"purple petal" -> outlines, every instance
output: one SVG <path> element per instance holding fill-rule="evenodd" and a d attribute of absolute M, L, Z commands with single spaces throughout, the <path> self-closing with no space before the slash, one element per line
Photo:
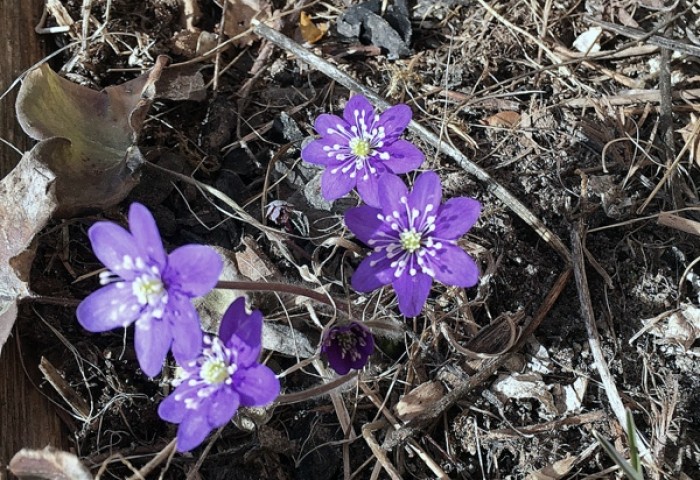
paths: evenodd
<path fill-rule="evenodd" d="M 326 200 L 331 201 L 342 197 L 346 195 L 355 187 L 356 179 L 349 176 L 349 173 L 343 173 L 336 163 L 335 165 L 329 166 L 324 172 L 321 181 L 321 189 L 323 196 Z"/>
<path fill-rule="evenodd" d="M 315 121 L 315 130 L 323 137 L 339 137 L 339 126 L 349 131 L 349 126 L 345 120 L 335 115 L 329 114 L 320 114 Z M 345 142 L 337 142 L 342 144 L 347 143 L 346 139 Z"/>
<path fill-rule="evenodd" d="M 76 315 L 79 322 L 86 330 L 93 332 L 102 332 L 120 327 L 127 327 L 141 315 L 141 308 L 138 304 L 132 292 L 132 286 L 130 282 L 117 282 L 105 286 L 92 293 L 81 302 L 77 308 Z"/>
<path fill-rule="evenodd" d="M 429 263 L 435 274 L 435 279 L 446 285 L 461 287 L 465 288 L 474 286 L 478 282 L 479 270 L 474 260 L 465 252 L 460 248 L 454 245 L 448 244 L 443 244 L 443 246 L 437 253 L 436 257 L 429 257 Z"/>
<path fill-rule="evenodd" d="M 385 173 L 379 180 L 378 190 L 381 207 L 385 215 L 392 215 L 393 212 L 398 212 L 405 215 L 405 206 L 399 202 L 402 197 L 408 197 L 408 190 L 404 182 L 397 176 L 390 173 Z"/>
<path fill-rule="evenodd" d="M 163 317 L 169 322 L 171 334 L 173 338 L 172 349 L 173 354 L 177 362 L 182 364 L 197 357 L 201 352 L 203 334 L 201 330 L 201 323 L 197 312 L 189 299 L 180 295 L 174 294 L 169 297 L 165 312 Z"/>
<path fill-rule="evenodd" d="M 256 361 L 261 350 L 261 341 L 263 321 L 262 313 L 258 310 L 254 310 L 251 314 L 247 313 L 245 307 L 245 297 L 239 297 L 229 306 L 222 319 L 219 332 L 219 338 L 229 347 L 235 342 L 236 349 L 239 353 L 239 364 L 247 366 Z"/>
<path fill-rule="evenodd" d="M 129 213 L 129 223 L 130 231 L 141 251 L 147 255 L 149 260 L 149 264 L 155 263 L 159 268 L 162 273 L 166 264 L 166 255 L 158 229 L 154 218 L 148 209 L 144 206 L 138 203 L 134 203 L 130 206 Z"/>
<path fill-rule="evenodd" d="M 412 192 L 409 197 L 409 203 L 412 208 L 418 209 L 421 213 L 425 213 L 430 216 L 436 216 L 439 210 L 442 198 L 442 188 L 440 178 L 437 174 L 431 171 L 426 171 L 418 176 L 414 184 Z M 426 206 L 431 205 L 427 211 Z"/>
<path fill-rule="evenodd" d="M 391 262 L 384 253 L 372 253 L 361 262 L 351 279 L 351 284 L 354 289 L 359 292 L 370 292 L 390 283 L 394 280 L 393 274 L 394 268 L 390 267 Z M 373 265 L 376 260 L 378 262 Z"/>
<path fill-rule="evenodd" d="M 179 387 L 161 402 L 158 408 L 158 414 L 161 419 L 173 423 L 181 423 L 184 418 L 192 410 L 188 410 L 185 406 L 185 402 L 181 400 L 177 402 L 174 397 L 189 387 L 184 386 Z"/>
<path fill-rule="evenodd" d="M 399 139 L 389 145 L 382 148 L 383 152 L 389 153 L 389 159 L 383 161 L 385 166 L 394 173 L 399 174 L 407 173 L 420 167 L 424 160 L 424 154 L 412 143 L 405 140 Z"/>
<path fill-rule="evenodd" d="M 469 197 L 457 197 L 449 200 L 440 207 L 435 224 L 436 228 L 432 236 L 447 239 L 457 239 L 463 235 L 476 223 L 481 211 L 481 203 Z"/>
<path fill-rule="evenodd" d="M 206 438 L 212 429 L 207 420 L 206 416 L 197 412 L 191 411 L 184 418 L 178 429 L 177 436 L 177 452 L 187 452 L 199 446 Z"/>
<path fill-rule="evenodd" d="M 172 342 L 172 335 L 168 323 L 162 320 L 140 320 L 136 322 L 134 342 L 138 361 L 143 372 L 149 377 L 153 377 L 159 374 Z"/>
<path fill-rule="evenodd" d="M 175 249 L 168 257 L 168 266 L 163 275 L 166 284 L 189 297 L 196 297 L 205 295 L 216 286 L 223 267 L 223 262 L 220 256 L 213 248 L 200 245 L 188 245 Z"/>
<path fill-rule="evenodd" d="M 411 120 L 412 114 L 411 108 L 404 104 L 400 104 L 391 107 L 385 111 L 380 116 L 379 125 L 384 126 L 386 135 L 389 139 L 397 137 L 401 135 Z"/>
<path fill-rule="evenodd" d="M 126 280 L 131 280 L 136 277 L 135 271 L 130 269 L 126 270 L 122 266 L 125 257 L 129 257 L 133 260 L 142 255 L 134 238 L 128 231 L 112 222 L 96 222 L 88 231 L 93 250 L 98 259 L 112 272 L 119 275 Z"/>
<path fill-rule="evenodd" d="M 359 175 L 358 171 L 357 188 L 358 193 L 363 201 L 367 204 L 374 207 L 380 207 L 378 188 L 378 181 L 381 176 L 387 172 L 386 167 L 381 163 L 376 161 L 372 161 L 372 166 L 375 170 L 375 173 L 367 172 L 363 169 L 363 175 Z"/>
<path fill-rule="evenodd" d="M 412 276 L 406 272 L 394 280 L 393 284 L 398 300 L 400 313 L 408 317 L 414 317 L 420 314 L 427 300 L 432 283 L 432 279 L 429 275 L 419 272 Z"/>
<path fill-rule="evenodd" d="M 222 426 L 229 422 L 236 412 L 240 404 L 240 399 L 238 394 L 230 388 L 221 388 L 213 394 L 207 401 L 206 408 L 208 411 L 208 422 L 211 428 L 216 428 Z"/>
<path fill-rule="evenodd" d="M 323 165 L 327 165 L 331 162 L 335 162 L 337 160 L 333 157 L 329 157 L 327 152 L 323 148 L 328 146 L 332 147 L 334 143 L 324 139 L 319 139 L 311 142 L 302 149 L 301 156 L 303 160 L 309 163 Z"/>
<path fill-rule="evenodd" d="M 343 113 L 343 117 L 348 124 L 352 126 L 359 125 L 359 119 L 364 118 L 367 128 L 370 128 L 374 121 L 375 111 L 371 103 L 362 95 L 354 95 L 349 100 L 346 105 Z"/>
<path fill-rule="evenodd" d="M 244 406 L 263 406 L 272 402 L 279 396 L 280 390 L 280 384 L 273 371 L 267 366 L 259 364 L 250 368 L 238 370 L 234 375 L 233 380 L 236 390 L 240 396 L 240 404 Z"/>
<path fill-rule="evenodd" d="M 328 363 L 335 372 L 340 375 L 344 375 L 348 373 L 352 367 L 351 367 L 350 363 L 349 358 L 343 356 L 342 351 L 343 353 L 342 347 L 334 343 L 331 347 L 327 348 L 324 352 L 326 356 Z"/>
<path fill-rule="evenodd" d="M 377 234 L 383 224 L 376 216 L 381 213 L 380 209 L 365 205 L 359 207 L 348 209 L 345 214 L 344 218 L 345 224 L 354 235 L 361 241 L 366 244 Z"/>

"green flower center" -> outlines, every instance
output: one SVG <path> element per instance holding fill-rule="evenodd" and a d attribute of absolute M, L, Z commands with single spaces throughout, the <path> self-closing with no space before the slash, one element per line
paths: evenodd
<path fill-rule="evenodd" d="M 409 253 L 413 253 L 421 247 L 421 234 L 412 230 L 410 231 L 405 231 L 400 234 L 400 243 L 403 249 Z"/>
<path fill-rule="evenodd" d="M 132 290 L 140 305 L 155 305 L 157 300 L 162 297 L 165 291 L 165 288 L 160 278 L 144 275 L 134 280 Z"/>
<path fill-rule="evenodd" d="M 352 153 L 358 157 L 362 158 L 366 158 L 370 154 L 371 150 L 371 146 L 369 142 L 365 140 L 358 138 L 353 138 L 349 143 L 350 148 Z"/>
<path fill-rule="evenodd" d="M 200 370 L 200 375 L 203 380 L 209 384 L 219 384 L 225 381 L 230 375 L 227 364 L 222 360 L 213 358 L 206 361 L 202 366 Z"/>

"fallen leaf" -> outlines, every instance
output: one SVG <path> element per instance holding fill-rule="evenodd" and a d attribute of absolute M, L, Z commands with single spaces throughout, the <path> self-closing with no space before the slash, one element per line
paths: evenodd
<path fill-rule="evenodd" d="M 537 374 L 521 374 L 515 373 L 510 375 L 502 375 L 494 382 L 491 388 L 502 400 L 504 403 L 509 399 L 526 399 L 533 398 L 539 400 L 548 415 L 558 414 L 552 395 L 543 381 L 541 376 Z"/>
<path fill-rule="evenodd" d="M 39 143 L 30 151 L 26 153 L 14 169 L 0 181 L 0 280 L 0 348 L 0 352 L 9 335 L 17 315 L 17 302 L 30 294 L 28 283 L 31 266 L 35 253 L 32 243 L 36 235 L 46 224 L 55 208 L 55 175 L 51 170 L 37 160 L 37 156 L 43 158 L 52 156 L 66 146 L 66 140 L 57 138 Z"/>
<path fill-rule="evenodd" d="M 408 421 L 422 414 L 443 397 L 445 393 L 445 390 L 441 383 L 436 381 L 430 381 L 420 385 L 401 398 L 394 408 L 397 416 L 404 421 Z"/>
<path fill-rule="evenodd" d="M 271 3 L 267 0 L 227 0 L 224 23 L 224 33 L 228 36 L 232 38 L 242 34 L 251 28 L 251 20 L 255 18 L 263 22 L 272 17 L 272 8 Z M 251 45 L 257 38 L 254 34 L 249 33 L 232 42 L 239 47 L 243 47 Z"/>
<path fill-rule="evenodd" d="M 9 466 L 9 470 L 20 479 L 33 480 L 94 480 L 88 469 L 80 462 L 76 456 L 70 453 L 52 449 L 51 447 L 47 447 L 42 450 L 21 449 L 11 460 Z"/>
<path fill-rule="evenodd" d="M 690 117 L 690 121 L 687 125 L 680 129 L 678 131 L 685 142 L 688 146 L 688 150 L 691 162 L 693 161 L 700 167 L 700 118 L 691 112 Z"/>
<path fill-rule="evenodd" d="M 700 308 L 691 304 L 682 303 L 679 310 L 669 315 L 662 320 L 652 325 L 647 331 L 659 339 L 655 343 L 662 344 L 675 345 L 681 347 L 684 351 L 688 351 L 692 346 L 696 340 L 700 339 Z M 655 319 L 643 321 L 646 326 L 650 325 Z"/>
<path fill-rule="evenodd" d="M 324 23 L 317 25 L 311 20 L 311 16 L 303 11 L 300 13 L 299 26 L 302 37 L 305 42 L 312 44 L 321 40 L 328 30 L 328 25 Z"/>
<path fill-rule="evenodd" d="M 572 44 L 573 48 L 582 53 L 595 53 L 601 50 L 600 44 L 598 42 L 602 32 L 602 27 L 591 27 L 576 38 Z"/>
<path fill-rule="evenodd" d="M 513 128 L 519 125 L 521 116 L 518 112 L 514 111 L 502 111 L 488 117 L 482 121 L 483 124 L 494 127 L 505 128 Z"/>
<path fill-rule="evenodd" d="M 155 85 L 167 60 L 160 56 L 150 72 L 118 86 L 109 87 L 99 92 L 73 83 L 57 75 L 45 64 L 30 71 L 25 78 L 20 89 L 16 104 L 17 118 L 24 131 L 35 140 L 46 141 L 61 138 L 64 142 L 46 151 L 40 150 L 35 153 L 36 160 L 43 163 L 52 170 L 56 178 L 56 210 L 53 214 L 58 217 L 71 217 L 88 210 L 104 209 L 120 202 L 138 182 L 137 169 L 144 160 L 135 142 L 156 93 Z"/>

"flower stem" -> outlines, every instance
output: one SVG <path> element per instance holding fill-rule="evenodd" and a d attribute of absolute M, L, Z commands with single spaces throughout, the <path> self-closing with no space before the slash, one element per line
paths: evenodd
<path fill-rule="evenodd" d="M 215 288 L 251 291 L 262 291 L 282 293 L 306 297 L 316 301 L 322 303 L 349 314 L 350 310 L 349 305 L 344 302 L 336 300 L 329 296 L 305 287 L 281 282 L 265 282 L 243 281 L 219 281 Z"/>

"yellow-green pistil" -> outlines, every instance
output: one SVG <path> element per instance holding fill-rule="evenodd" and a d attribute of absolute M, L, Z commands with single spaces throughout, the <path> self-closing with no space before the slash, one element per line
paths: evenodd
<path fill-rule="evenodd" d="M 363 139 L 357 137 L 350 140 L 349 144 L 351 152 L 358 157 L 365 159 L 364 158 L 368 157 L 371 151 L 371 146 L 369 142 Z"/>
<path fill-rule="evenodd" d="M 134 280 L 132 290 L 140 304 L 143 305 L 147 304 L 154 305 L 156 300 L 163 295 L 165 288 L 160 278 L 143 275 L 142 276 Z"/>
<path fill-rule="evenodd" d="M 225 381 L 230 375 L 227 364 L 222 360 L 213 358 L 206 361 L 202 366 L 200 370 L 200 376 L 207 384 L 219 384 Z"/>
<path fill-rule="evenodd" d="M 400 243 L 403 249 L 409 253 L 413 253 L 421 247 L 421 234 L 412 229 L 409 231 L 405 231 L 400 234 Z"/>

